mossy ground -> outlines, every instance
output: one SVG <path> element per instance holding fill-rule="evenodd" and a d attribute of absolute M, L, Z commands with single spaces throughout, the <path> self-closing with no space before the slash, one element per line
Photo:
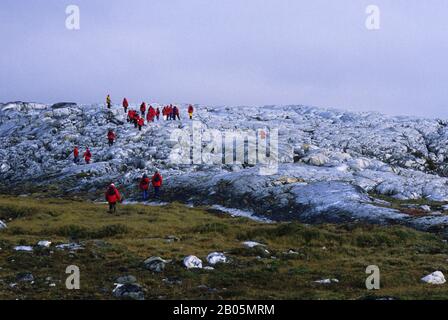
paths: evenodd
<path fill-rule="evenodd" d="M 133 274 L 145 290 L 145 299 L 357 299 L 390 296 L 402 299 L 448 299 L 448 285 L 435 286 L 422 283 L 420 278 L 436 270 L 448 273 L 448 245 L 438 235 L 420 232 L 400 226 L 379 226 L 350 224 L 309 226 L 298 223 L 263 224 L 246 219 L 215 214 L 204 208 L 192 208 L 179 204 L 171 204 L 161 207 L 137 205 L 120 205 L 118 215 L 108 215 L 106 205 L 83 201 L 24 197 L 0 197 L 0 219 L 8 223 L 8 228 L 0 231 L 0 299 L 114 299 L 112 292 L 117 277 Z M 214 271 L 186 270 L 182 265 L 182 258 L 193 253 L 204 261 L 211 251 L 223 251 L 231 259 L 231 263 L 218 265 Z M 378 265 L 381 271 L 381 290 L 370 291 L 365 288 L 365 270 L 368 265 Z M 81 290 L 69 290 L 65 288 L 66 268 L 70 265 L 78 265 L 81 273 Z M 162 273 L 157 274 L 145 269 L 142 262 L 151 255 L 173 260 Z M 33 253 L 13 251 L 15 245 L 35 245 L 40 239 L 54 242 L 50 249 L 35 249 Z M 70 241 L 81 242 L 86 249 L 73 252 L 55 249 L 53 245 Z M 266 255 L 261 250 L 243 248 L 241 241 L 252 240 L 266 244 L 270 254 Z M 31 271 L 36 281 L 32 284 L 17 281 L 18 274 Z M 339 283 L 324 285 L 313 282 L 325 278 L 337 278 Z M 169 241 L 166 236 L 176 236 L 180 241 Z M 299 254 L 286 254 L 290 248 Z M 166 278 L 182 283 L 168 283 Z"/>

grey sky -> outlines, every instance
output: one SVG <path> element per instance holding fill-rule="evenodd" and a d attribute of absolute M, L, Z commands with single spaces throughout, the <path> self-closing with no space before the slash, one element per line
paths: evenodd
<path fill-rule="evenodd" d="M 116 103 L 126 96 L 133 102 L 149 101 L 239 105 L 304 104 L 355 110 L 375 110 L 391 114 L 408 114 L 432 117 L 448 117 L 446 101 L 448 78 L 448 1 L 444 0 L 305 0 L 131 0 L 127 1 L 109 0 L 1 0 L 0 5 L 0 38 L 2 45 L 0 56 L 0 101 L 22 100 L 43 102 L 74 101 L 83 103 L 102 102 L 108 92 Z M 378 5 L 381 10 L 381 29 L 376 32 L 365 29 L 366 7 L 370 4 Z M 81 28 L 78 32 L 65 29 L 66 5 L 77 4 L 81 12 Z"/>

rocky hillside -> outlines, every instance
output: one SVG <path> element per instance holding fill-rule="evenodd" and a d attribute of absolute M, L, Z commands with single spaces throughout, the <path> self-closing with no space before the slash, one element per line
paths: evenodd
<path fill-rule="evenodd" d="M 0 105 L 0 185 L 4 193 L 26 193 L 45 192 L 63 196 L 84 196 L 98 201 L 109 182 L 115 182 L 128 200 L 138 200 L 136 184 L 143 173 L 159 169 L 165 178 L 163 200 L 170 201 L 176 200 L 195 205 L 216 205 L 244 210 L 274 220 L 298 220 L 311 223 L 322 222 L 365 221 L 376 223 L 401 223 L 425 230 L 442 228 L 448 220 L 444 201 L 448 201 L 447 177 L 448 173 L 446 143 L 448 136 L 447 121 L 406 117 L 391 117 L 375 113 L 353 113 L 302 106 L 228 107 L 196 106 L 195 120 L 200 121 L 202 134 L 213 128 L 225 135 L 231 132 L 264 130 L 268 132 L 278 129 L 278 169 L 268 175 L 262 175 L 258 164 L 209 163 L 186 164 L 190 154 L 177 150 L 187 143 L 175 133 L 180 131 L 192 132 L 192 121 L 186 119 L 186 105 L 181 106 L 181 121 L 161 121 L 148 125 L 140 132 L 127 122 L 122 108 L 116 105 L 111 112 L 102 105 L 83 106 L 72 103 L 49 105 L 17 102 Z M 93 153 L 93 163 L 76 165 L 72 161 L 73 146 L 78 144 L 82 153 L 87 145 Z M 112 148 L 107 145 L 106 133 L 109 127 L 117 133 L 117 142 Z M 220 148 L 217 144 L 209 153 L 221 162 Z M 210 145 L 203 136 L 202 146 Z"/>

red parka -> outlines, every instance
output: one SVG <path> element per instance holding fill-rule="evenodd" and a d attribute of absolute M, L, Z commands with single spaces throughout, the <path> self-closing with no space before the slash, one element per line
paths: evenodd
<path fill-rule="evenodd" d="M 161 174 L 159 173 L 155 173 L 153 177 L 152 178 L 152 185 L 155 187 L 161 187 L 163 182 L 163 179 Z"/>
<path fill-rule="evenodd" d="M 108 138 L 108 140 L 113 140 L 111 141 L 115 140 L 116 136 L 114 132 L 113 131 L 109 131 L 107 136 Z"/>
<path fill-rule="evenodd" d="M 137 121 L 138 126 L 144 126 L 144 119 L 141 117 L 139 117 Z"/>
<path fill-rule="evenodd" d="M 89 149 L 87 149 L 84 154 L 85 155 L 83 155 L 86 161 L 90 161 L 92 155 Z"/>
<path fill-rule="evenodd" d="M 115 186 L 109 186 L 107 190 L 106 189 L 105 197 L 107 202 L 113 204 L 118 202 L 121 200 L 121 196 L 118 190 Z"/>
<path fill-rule="evenodd" d="M 147 177 L 143 178 L 142 178 L 140 182 L 139 187 L 142 190 L 148 190 L 149 188 L 150 183 L 150 179 Z"/>

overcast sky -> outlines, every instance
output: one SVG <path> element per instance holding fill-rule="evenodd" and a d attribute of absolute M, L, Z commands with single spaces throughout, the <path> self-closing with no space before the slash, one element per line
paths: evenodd
<path fill-rule="evenodd" d="M 43 102 L 73 101 L 81 103 L 103 102 L 106 94 L 110 93 L 114 102 L 120 102 L 125 95 L 135 104 L 143 100 L 157 102 L 186 102 L 221 105 L 305 104 L 362 111 L 373 110 L 391 114 L 403 114 L 433 117 L 448 117 L 448 1 L 444 0 L 232 0 L 27 0 L 0 0 L 0 102 L 16 100 Z M 366 6 L 376 4 L 381 10 L 380 30 L 372 31 L 365 28 Z M 80 9 L 80 31 L 71 31 L 66 28 L 66 6 L 76 4 Z"/>

